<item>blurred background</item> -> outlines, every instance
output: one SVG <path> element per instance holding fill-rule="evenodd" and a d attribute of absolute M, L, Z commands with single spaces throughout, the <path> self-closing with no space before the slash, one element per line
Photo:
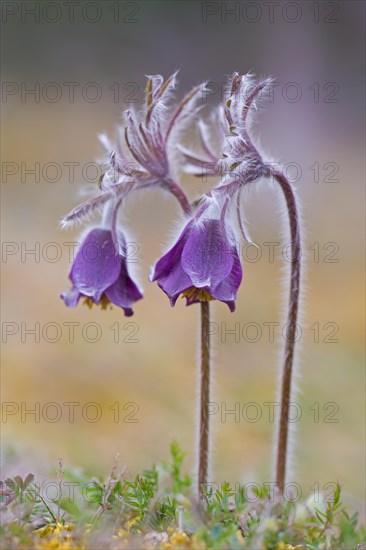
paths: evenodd
<path fill-rule="evenodd" d="M 365 492 L 364 327 L 364 63 L 364 2 L 290 2 L 110 1 L 97 2 L 3 2 L 2 101 L 2 327 L 3 475 L 33 472 L 46 477 L 59 458 L 98 475 L 109 471 L 116 452 L 132 474 L 168 456 L 170 441 L 178 440 L 187 454 L 187 471 L 194 467 L 197 336 L 198 307 L 185 308 L 181 299 L 174 310 L 156 284 L 148 283 L 149 270 L 167 243 L 180 216 L 175 201 L 159 190 L 128 200 L 120 219 L 136 244 L 135 267 L 144 290 L 144 299 L 135 305 L 135 317 L 126 320 L 121 311 L 84 307 L 66 309 L 58 294 L 69 286 L 70 252 L 80 236 L 80 227 L 63 233 L 57 222 L 95 186 L 98 174 L 93 163 L 101 152 L 97 134 L 103 131 L 113 136 L 121 111 L 142 105 L 146 73 L 168 75 L 180 68 L 178 97 L 203 80 L 212 82 L 206 110 L 219 102 L 228 74 L 249 71 L 278 79 L 272 98 L 265 101 L 255 126 L 265 152 L 286 165 L 302 206 L 306 269 L 297 370 L 298 422 L 294 422 L 293 469 L 290 477 L 301 486 L 304 498 L 313 492 L 314 483 L 327 494 L 333 481 L 342 483 L 344 498 L 362 512 Z M 281 364 L 288 264 L 281 253 L 287 242 L 281 195 L 269 186 L 253 186 L 245 204 L 252 238 L 259 246 L 259 256 L 253 247 L 244 249 L 244 278 L 234 315 L 222 303 L 214 303 L 215 367 L 213 394 L 213 481 L 238 483 L 272 480 L 274 425 L 269 416 L 270 403 L 278 401 L 277 385 Z M 207 188 L 208 183 L 185 176 L 182 182 L 191 199 Z M 277 243 L 273 262 L 269 243 Z"/>

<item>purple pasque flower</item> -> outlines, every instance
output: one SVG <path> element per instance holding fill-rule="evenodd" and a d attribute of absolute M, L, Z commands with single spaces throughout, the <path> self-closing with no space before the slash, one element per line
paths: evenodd
<path fill-rule="evenodd" d="M 106 309 L 109 304 L 113 304 L 124 309 L 125 316 L 133 315 L 132 304 L 143 297 L 141 292 L 129 275 L 127 266 L 125 241 L 122 233 L 118 232 L 121 250 L 117 250 L 114 243 L 111 230 L 103 228 L 96 228 L 91 230 L 81 244 L 71 269 L 69 276 L 73 286 L 71 290 L 63 292 L 60 296 L 68 307 L 75 307 L 83 296 L 87 305 L 91 308 L 93 304 L 101 305 L 102 309 Z"/>
<path fill-rule="evenodd" d="M 223 215 L 220 219 L 197 216 L 188 222 L 176 243 L 157 263 L 150 281 L 157 281 L 159 286 L 168 296 L 173 307 L 179 295 L 186 298 L 186 305 L 214 300 L 218 300 L 227 304 L 232 313 L 235 309 L 235 301 L 242 278 L 242 270 L 232 229 L 225 224 Z"/>

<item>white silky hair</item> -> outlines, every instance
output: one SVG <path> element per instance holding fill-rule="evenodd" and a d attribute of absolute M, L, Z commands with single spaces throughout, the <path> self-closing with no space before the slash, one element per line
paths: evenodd
<path fill-rule="evenodd" d="M 103 194 L 100 194 L 88 200 L 74 208 L 65 216 L 62 217 L 59 221 L 59 227 L 63 230 L 69 229 L 89 221 L 91 217 L 97 213 L 101 215 L 104 209 L 106 203 L 108 199 L 105 201 L 103 201 Z M 89 194 L 90 190 L 86 191 L 85 189 L 79 193 L 79 196 Z"/>
<path fill-rule="evenodd" d="M 157 102 L 154 108 L 155 112 L 158 114 L 159 120 L 163 122 L 162 127 L 169 122 L 169 117 L 174 109 L 175 95 L 178 84 L 178 77 L 179 70 L 177 70 L 171 75 L 172 79 L 168 86 L 165 89 L 161 97 Z M 145 109 L 143 109 L 141 114 L 145 114 Z M 163 80 L 163 86 L 166 81 Z"/>
<path fill-rule="evenodd" d="M 246 240 L 241 231 L 239 220 L 237 214 L 237 210 L 234 211 L 234 206 L 231 207 L 230 212 L 232 223 L 232 227 L 235 228 L 235 237 L 236 237 L 238 246 L 246 242 L 253 244 L 256 246 L 254 241 L 251 236 L 252 235 L 253 225 L 249 219 L 245 207 L 245 205 L 248 195 L 252 193 L 254 189 L 257 189 L 257 184 L 261 185 L 261 181 L 257 181 L 242 187 L 238 192 L 240 195 L 239 203 L 240 215 L 245 231 L 246 235 Z"/>
<path fill-rule="evenodd" d="M 200 114 L 205 107 L 205 105 L 198 105 L 199 97 L 198 91 L 188 102 L 183 108 L 182 115 L 178 117 L 177 121 L 173 127 L 170 137 L 167 144 L 167 155 L 172 174 L 173 179 L 178 179 L 184 170 L 184 158 L 177 144 L 184 142 L 183 135 L 189 129 L 193 122 L 198 122 Z M 206 83 L 202 83 L 196 86 L 201 86 L 200 94 L 204 93 L 206 90 Z M 172 115 L 171 111 L 169 114 Z"/>
<path fill-rule="evenodd" d="M 300 291 L 298 308 L 297 325 L 301 331 L 301 335 L 298 341 L 295 342 L 292 371 L 290 402 L 295 403 L 298 396 L 301 395 L 300 383 L 300 363 L 302 363 L 302 348 L 301 341 L 304 336 L 304 326 L 306 321 L 306 317 L 304 311 L 304 298 L 306 291 L 306 268 L 307 264 L 304 246 L 305 239 L 303 218 L 301 214 L 301 206 L 298 194 L 292 185 L 292 189 L 295 197 L 298 213 L 298 220 L 300 228 L 300 248 L 301 260 L 300 283 Z M 282 251 L 283 266 L 281 270 L 281 279 L 280 286 L 281 292 L 281 333 L 283 336 L 283 327 L 287 327 L 290 292 L 291 262 L 284 259 L 284 247 Z M 288 214 L 284 197 L 278 184 L 274 181 L 269 183 L 274 187 L 277 185 L 278 189 L 278 203 L 276 207 L 279 217 L 281 232 L 283 236 L 282 240 L 286 245 L 286 251 L 290 250 L 290 260 L 291 258 L 291 239 L 290 235 Z M 285 482 L 291 479 L 296 473 L 294 466 L 294 457 L 296 453 L 297 445 L 295 436 L 297 423 L 289 421 L 288 426 L 287 465 L 286 478 Z M 277 363 L 280 365 L 277 373 L 277 399 L 280 404 L 281 398 L 281 389 L 283 372 L 284 352 L 286 345 L 286 340 L 284 337 L 284 344 L 277 352 Z M 280 411 L 278 411 L 276 423 L 276 429 L 273 435 L 273 449 L 275 458 L 277 454 L 277 449 L 279 425 L 279 417 Z"/>
<path fill-rule="evenodd" d="M 194 472 L 193 479 L 194 487 L 196 487 L 198 480 L 197 475 L 199 463 L 200 414 L 201 384 L 201 309 L 200 304 L 193 304 L 188 307 L 196 307 L 197 311 L 197 334 L 196 357 L 195 412 L 194 450 Z M 215 434 L 212 432 L 216 431 L 215 422 L 213 422 L 214 416 L 209 416 L 208 458 L 208 484 L 213 483 L 213 478 L 215 465 L 213 464 Z M 216 377 L 215 360 L 217 353 L 215 345 L 215 339 L 211 333 L 210 338 L 210 370 L 209 385 L 210 403 L 214 403 Z M 213 302 L 209 302 L 210 318 L 210 323 L 213 325 L 215 317 L 215 309 Z"/>
<path fill-rule="evenodd" d="M 303 244 L 304 242 L 304 229 L 303 224 L 299 224 L 302 219 L 298 196 L 295 189 L 291 186 L 294 192 L 298 213 L 298 222 L 300 227 L 300 244 L 301 264 L 300 281 L 301 281 L 297 322 L 300 328 L 303 326 L 304 316 L 303 310 L 305 269 L 306 261 Z M 300 343 L 298 340 L 295 344 L 292 369 L 290 403 L 295 402 L 296 396 L 299 395 L 299 370 L 298 366 L 301 354 Z M 286 265 L 282 270 L 282 294 L 284 294 L 282 301 L 283 305 L 284 303 L 282 316 L 285 320 L 283 326 L 287 323 L 288 308 L 290 304 L 289 299 L 289 282 L 291 275 L 291 266 Z M 294 442 L 295 438 L 295 424 L 289 421 L 288 426 L 288 434 L 287 457 L 288 467 L 286 475 L 287 480 L 294 474 L 292 460 L 294 453 L 295 446 Z M 276 211 L 280 213 L 280 220 L 282 233 L 287 241 L 291 242 L 288 213 L 285 203 L 285 199 L 282 195 L 278 200 Z M 273 188 L 279 185 L 274 181 L 262 180 L 256 181 L 246 187 L 241 198 L 241 205 L 245 199 L 245 194 L 255 188 L 259 193 L 264 184 L 269 185 Z M 277 382 L 280 404 L 283 372 L 284 350 L 287 343 L 285 340 L 284 346 L 281 346 L 280 367 L 278 370 L 278 382 Z M 278 411 L 276 423 L 276 429 L 274 433 L 274 456 L 277 457 L 277 445 L 279 425 L 279 417 L 280 411 Z M 247 95 L 246 88 L 250 92 L 254 85 L 253 76 L 246 76 L 247 82 L 244 87 L 244 95 Z M 238 119 L 243 106 L 240 98 L 233 107 L 236 108 L 236 115 Z M 245 129 L 249 128 L 252 122 L 254 109 L 250 108 L 248 115 L 248 119 Z M 257 149 L 261 151 L 258 138 L 255 139 Z M 227 93 L 227 99 L 232 96 L 230 87 Z M 283 194 L 279 189 L 278 197 Z M 269 79 L 267 85 L 273 82 Z M 267 164 L 271 164 L 270 160 Z"/>
<path fill-rule="evenodd" d="M 158 118 L 163 132 L 166 128 L 174 111 L 176 99 L 176 90 L 178 82 L 177 76 L 179 71 L 177 70 L 171 75 L 172 80 L 162 93 L 161 97 L 155 101 L 153 112 L 154 112 L 153 118 Z M 139 109 L 133 104 L 127 109 L 121 112 L 122 125 L 127 126 L 127 113 L 130 112 L 137 123 L 144 122 L 147 111 L 145 102 L 143 100 L 142 105 Z M 146 75 L 149 78 L 154 75 Z M 163 81 L 162 85 L 164 85 Z"/>
<path fill-rule="evenodd" d="M 219 131 L 217 131 L 221 128 L 217 128 L 220 123 L 222 124 L 224 115 L 222 105 L 220 105 L 214 109 L 208 114 L 207 120 L 203 119 L 199 119 L 198 122 L 199 130 L 203 139 L 210 150 L 214 155 L 219 156 L 221 152 L 223 144 L 223 140 L 220 139 L 223 129 L 222 130 L 221 135 Z"/>
<path fill-rule="evenodd" d="M 111 141 L 107 134 L 104 132 L 100 132 L 97 136 L 104 150 L 105 155 L 110 155 L 111 151 L 114 149 L 114 145 Z"/>
<path fill-rule="evenodd" d="M 287 317 L 288 313 L 291 270 L 290 261 L 286 261 L 283 257 L 285 251 L 291 260 L 291 240 L 288 215 L 285 199 L 278 183 L 273 178 L 264 177 L 243 187 L 241 192 L 240 207 L 243 220 L 249 242 L 253 242 L 246 227 L 251 226 L 246 214 L 245 205 L 248 195 L 255 193 L 260 196 L 264 195 L 270 190 L 273 196 L 274 213 L 279 220 L 282 237 L 282 258 L 283 262 L 279 284 L 281 296 L 280 304 L 282 304 L 280 314 L 282 320 L 280 324 L 281 334 L 288 321 Z M 298 212 L 298 220 L 301 232 L 300 237 L 301 262 L 300 285 L 301 290 L 300 294 L 297 323 L 300 328 L 304 337 L 304 325 L 305 317 L 303 304 L 305 293 L 304 289 L 306 280 L 306 256 L 303 245 L 305 238 L 298 193 L 292 184 L 292 189 L 294 193 Z M 300 340 L 295 342 L 292 372 L 290 403 L 296 402 L 296 397 L 300 395 L 299 380 L 299 365 L 302 361 L 301 342 L 301 336 Z M 287 455 L 288 468 L 287 466 L 286 480 L 295 474 L 293 466 L 293 458 L 296 452 L 296 423 L 289 421 Z M 284 353 L 286 342 L 284 338 L 284 344 L 277 348 L 275 364 L 277 371 L 276 377 L 277 397 L 276 404 L 281 402 L 281 388 L 283 371 Z M 276 460 L 280 410 L 278 406 L 275 423 L 276 428 L 273 434 L 273 451 L 274 461 Z M 240 231 L 235 218 L 232 223 L 236 225 L 236 235 Z M 268 154 L 266 163 L 270 164 L 274 162 Z M 275 163 L 277 167 L 281 171 L 281 163 Z M 231 208 L 230 216 L 234 215 L 235 210 Z M 287 245 L 285 250 L 284 245 Z"/>
<path fill-rule="evenodd" d="M 255 85 L 261 82 L 265 82 L 265 84 L 261 91 L 259 92 L 257 97 L 254 101 L 247 115 L 246 125 L 249 132 L 253 135 L 252 129 L 255 122 L 260 117 L 261 113 L 266 111 L 265 100 L 265 94 L 273 83 L 275 79 L 271 77 L 261 77 L 257 80 L 254 75 L 250 75 L 253 77 L 253 89 Z"/>
<path fill-rule="evenodd" d="M 239 88 L 234 96 L 235 101 L 235 105 L 234 105 L 237 118 L 240 119 L 241 112 L 247 99 L 258 83 L 265 83 L 263 89 L 259 92 L 257 97 L 254 100 L 247 114 L 245 125 L 246 129 L 250 130 L 256 114 L 262 107 L 263 101 L 263 92 L 273 83 L 274 79 L 270 77 L 257 78 L 254 72 L 250 71 L 244 75 L 241 75 L 241 80 Z M 225 90 L 225 101 L 227 101 L 233 97 L 231 90 L 232 80 L 239 73 L 234 73 L 228 78 Z"/>

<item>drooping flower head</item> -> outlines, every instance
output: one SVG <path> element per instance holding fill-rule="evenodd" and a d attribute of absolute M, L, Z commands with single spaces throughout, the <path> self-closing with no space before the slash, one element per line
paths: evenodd
<path fill-rule="evenodd" d="M 114 144 L 104 135 L 100 136 L 106 154 L 102 161 L 103 173 L 98 182 L 98 194 L 75 208 L 62 220 L 61 225 L 66 227 L 82 220 L 97 210 L 103 209 L 106 229 L 100 229 L 92 231 L 83 243 L 70 273 L 70 278 L 73 284 L 72 290 L 62 295 L 67 306 L 76 306 L 81 296 L 85 296 L 88 304 L 99 303 L 104 307 L 110 302 L 124 309 L 127 316 L 132 314 L 131 304 L 143 296 L 129 276 L 123 252 L 121 254 L 121 237 L 117 229 L 118 213 L 121 206 L 132 192 L 151 187 L 160 187 L 171 193 L 179 202 L 185 214 L 191 214 L 191 206 L 183 190 L 175 180 L 175 172 L 170 159 L 170 150 L 172 141 L 186 119 L 195 115 L 199 107 L 198 99 L 204 85 L 196 86 L 175 106 L 170 100 L 176 85 L 176 73 L 165 81 L 160 75 L 148 76 L 145 104 L 141 112 L 125 111 L 123 118 L 123 126 L 118 129 L 117 138 Z M 100 252 L 94 263 L 85 259 L 85 251 L 94 239 Z"/>
<path fill-rule="evenodd" d="M 151 281 L 157 281 L 159 286 L 168 296 L 173 307 L 179 295 L 186 298 L 186 305 L 214 300 L 218 300 L 226 303 L 231 311 L 235 311 L 235 301 L 242 278 L 242 270 L 233 231 L 225 221 L 225 215 L 218 218 L 203 212 L 190 220 L 185 227 L 174 246 L 158 261 L 151 277 Z"/>
<path fill-rule="evenodd" d="M 96 228 L 91 230 L 81 244 L 69 274 L 69 278 L 73 285 L 71 289 L 60 295 L 68 307 L 76 307 L 81 297 L 85 297 L 85 301 L 91 308 L 94 303 L 100 305 L 104 310 L 111 303 L 123 309 L 126 316 L 133 315 L 132 304 L 142 298 L 142 294 L 135 283 L 131 278 L 128 271 L 125 241 L 122 233 L 118 233 L 121 250 L 117 250 L 110 229 Z"/>
<path fill-rule="evenodd" d="M 131 303 L 142 296 L 128 275 L 127 266 L 120 251 L 120 239 L 117 229 L 117 213 L 131 192 L 154 186 L 167 190 L 177 198 L 184 212 L 190 219 L 174 247 L 157 263 L 153 276 L 174 304 L 179 294 L 186 296 L 187 304 L 214 299 L 226 302 L 233 311 L 242 273 L 235 242 L 235 227 L 225 213 L 236 199 L 237 219 L 244 239 L 249 240 L 241 216 L 240 200 L 242 187 L 266 174 L 266 167 L 251 138 L 249 124 L 258 96 L 270 81 L 256 83 L 251 75 L 241 75 L 234 73 L 230 82 L 224 104 L 215 112 L 211 126 L 200 119 L 197 125 L 203 154 L 186 148 L 179 140 L 187 120 L 196 121 L 198 112 L 202 106 L 199 101 L 205 91 L 205 84 L 195 86 L 175 107 L 171 100 L 176 84 L 176 73 L 165 81 L 160 75 L 148 76 L 145 103 L 141 111 L 126 110 L 115 144 L 111 142 L 103 135 L 101 139 L 107 154 L 103 175 L 99 181 L 99 194 L 73 210 L 62 222 L 64 227 L 82 219 L 102 206 L 109 216 L 105 237 L 118 253 L 102 256 L 94 266 L 86 264 L 83 257 L 77 257 L 70 276 L 74 286 L 72 291 L 64 295 L 65 302 L 71 306 L 83 295 L 91 302 L 104 304 L 109 300 L 129 312 L 128 296 Z M 194 213 L 195 205 L 189 202 L 176 176 L 174 162 L 177 151 L 183 158 L 185 172 L 198 175 L 220 176 L 219 182 L 198 204 L 206 203 L 206 207 Z M 125 284 L 125 302 L 121 301 L 122 290 L 120 282 L 118 300 L 114 294 L 117 284 L 124 277 Z M 207 206 L 211 199 L 218 208 L 214 214 Z M 117 275 L 117 257 L 120 262 Z M 203 171 L 203 165 L 211 167 Z"/>

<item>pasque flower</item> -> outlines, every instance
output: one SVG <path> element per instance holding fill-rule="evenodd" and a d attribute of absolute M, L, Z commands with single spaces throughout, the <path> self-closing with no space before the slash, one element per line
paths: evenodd
<path fill-rule="evenodd" d="M 290 232 L 292 256 L 289 291 L 288 323 L 289 331 L 284 350 L 284 363 L 281 380 L 280 419 L 277 441 L 276 482 L 281 491 L 285 487 L 289 436 L 288 407 L 291 400 L 296 338 L 295 336 L 298 316 L 301 276 L 301 261 L 299 251 L 301 247 L 300 220 L 295 192 L 283 171 L 267 163 L 253 139 L 251 129 L 251 119 L 260 95 L 272 83 L 270 78 L 257 83 L 251 75 L 241 75 L 234 72 L 223 107 L 225 135 L 221 140 L 221 155 L 215 166 L 205 175 L 214 175 L 218 172 L 224 174 L 219 184 L 211 190 L 211 195 L 223 198 L 231 203 L 236 200 L 238 224 L 244 239 L 248 240 L 241 213 L 241 204 L 242 190 L 262 178 L 269 178 L 278 184 L 285 200 Z M 199 165 L 203 166 L 209 152 L 206 140 L 202 140 L 203 156 L 194 151 L 182 150 L 189 173 L 198 173 L 196 169 Z M 207 454 L 207 445 L 202 455 Z"/>
<path fill-rule="evenodd" d="M 290 401 L 296 325 L 298 314 L 300 286 L 300 224 L 295 194 L 290 183 L 281 171 L 266 162 L 253 136 L 251 125 L 262 92 L 271 84 L 271 78 L 257 83 L 253 76 L 234 73 L 229 84 L 224 102 L 215 112 L 210 124 L 196 118 L 204 103 L 199 99 L 206 90 L 205 84 L 194 87 L 175 107 L 171 100 L 176 83 L 176 73 L 165 81 L 160 75 L 148 76 L 145 100 L 142 110 L 126 110 L 115 144 L 110 142 L 105 135 L 101 137 L 106 153 L 103 162 L 103 173 L 99 179 L 97 195 L 72 210 L 62 221 L 64 228 L 104 208 L 102 227 L 89 232 L 82 244 L 69 276 L 73 285 L 71 290 L 61 295 L 67 306 L 74 307 L 83 296 L 88 305 L 99 304 L 104 308 L 111 303 L 123 308 L 126 315 L 132 315 L 132 304 L 143 296 L 128 273 L 124 239 L 118 228 L 118 212 L 126 203 L 131 193 L 152 188 L 164 189 L 176 198 L 188 220 L 176 243 L 157 263 L 151 277 L 167 295 L 174 306 L 179 296 L 185 297 L 187 305 L 200 302 L 201 316 L 201 367 L 199 457 L 198 485 L 202 494 L 202 487 L 208 480 L 209 430 L 210 335 L 208 329 L 210 314 L 209 301 L 218 300 L 228 305 L 230 311 L 234 311 L 237 294 L 242 278 L 242 269 L 236 245 L 236 230 L 240 229 L 242 239 L 250 241 L 242 213 L 243 191 L 263 178 L 274 180 L 281 189 L 285 200 L 289 222 L 292 250 L 288 319 L 290 330 L 285 348 L 281 395 L 281 408 L 276 477 L 278 487 L 283 489 L 285 481 L 288 437 L 288 424 L 286 412 Z M 218 177 L 219 181 L 207 194 L 191 203 L 180 185 L 181 167 L 187 174 Z M 184 132 L 189 121 L 197 123 L 200 147 L 187 147 L 184 143 Z M 88 256 L 93 244 L 95 255 Z"/>
<path fill-rule="evenodd" d="M 179 295 L 186 298 L 187 305 L 199 302 L 207 302 L 215 299 L 226 303 L 232 312 L 235 310 L 236 295 L 242 279 L 242 269 L 235 242 L 234 234 L 230 227 L 226 225 L 224 219 L 204 218 L 192 218 L 185 227 L 174 246 L 158 261 L 151 277 L 152 281 L 157 281 L 159 286 L 168 296 L 172 305 L 174 305 Z"/>
<path fill-rule="evenodd" d="M 141 113 L 127 111 L 124 116 L 124 127 L 120 128 L 116 143 L 112 144 L 105 135 L 100 136 L 108 159 L 103 162 L 105 169 L 98 182 L 98 194 L 72 210 L 61 222 L 64 228 L 84 219 L 97 210 L 103 209 L 103 229 L 94 229 L 87 237 L 83 243 L 72 268 L 69 277 L 73 285 L 71 290 L 62 294 L 65 304 L 70 307 L 76 306 L 81 296 L 85 296 L 87 305 L 100 304 L 104 309 L 110 302 L 123 308 L 126 315 L 133 315 L 132 304 L 143 296 L 129 275 L 124 254 L 120 252 L 122 239 L 117 228 L 119 210 L 132 192 L 153 187 L 159 187 L 168 191 L 178 200 L 185 214 L 191 214 L 192 208 L 181 186 L 175 181 L 170 159 L 171 142 L 180 130 L 187 118 L 194 116 L 199 108 L 198 100 L 205 85 L 195 86 L 175 108 L 170 100 L 176 84 L 176 73 L 166 81 L 159 75 L 148 77 L 145 106 Z M 92 261 L 85 258 L 85 251 L 94 243 L 100 254 Z"/>
<path fill-rule="evenodd" d="M 118 232 L 121 250 L 117 250 L 113 240 L 111 230 L 102 228 L 96 228 L 91 230 L 81 244 L 70 272 L 69 277 L 73 285 L 71 290 L 64 292 L 61 296 L 68 307 L 75 307 L 82 296 L 90 307 L 94 304 L 99 304 L 104 310 L 110 303 L 124 309 L 125 316 L 133 315 L 132 304 L 143 297 L 141 292 L 129 275 L 127 265 L 125 243 L 122 233 Z"/>

